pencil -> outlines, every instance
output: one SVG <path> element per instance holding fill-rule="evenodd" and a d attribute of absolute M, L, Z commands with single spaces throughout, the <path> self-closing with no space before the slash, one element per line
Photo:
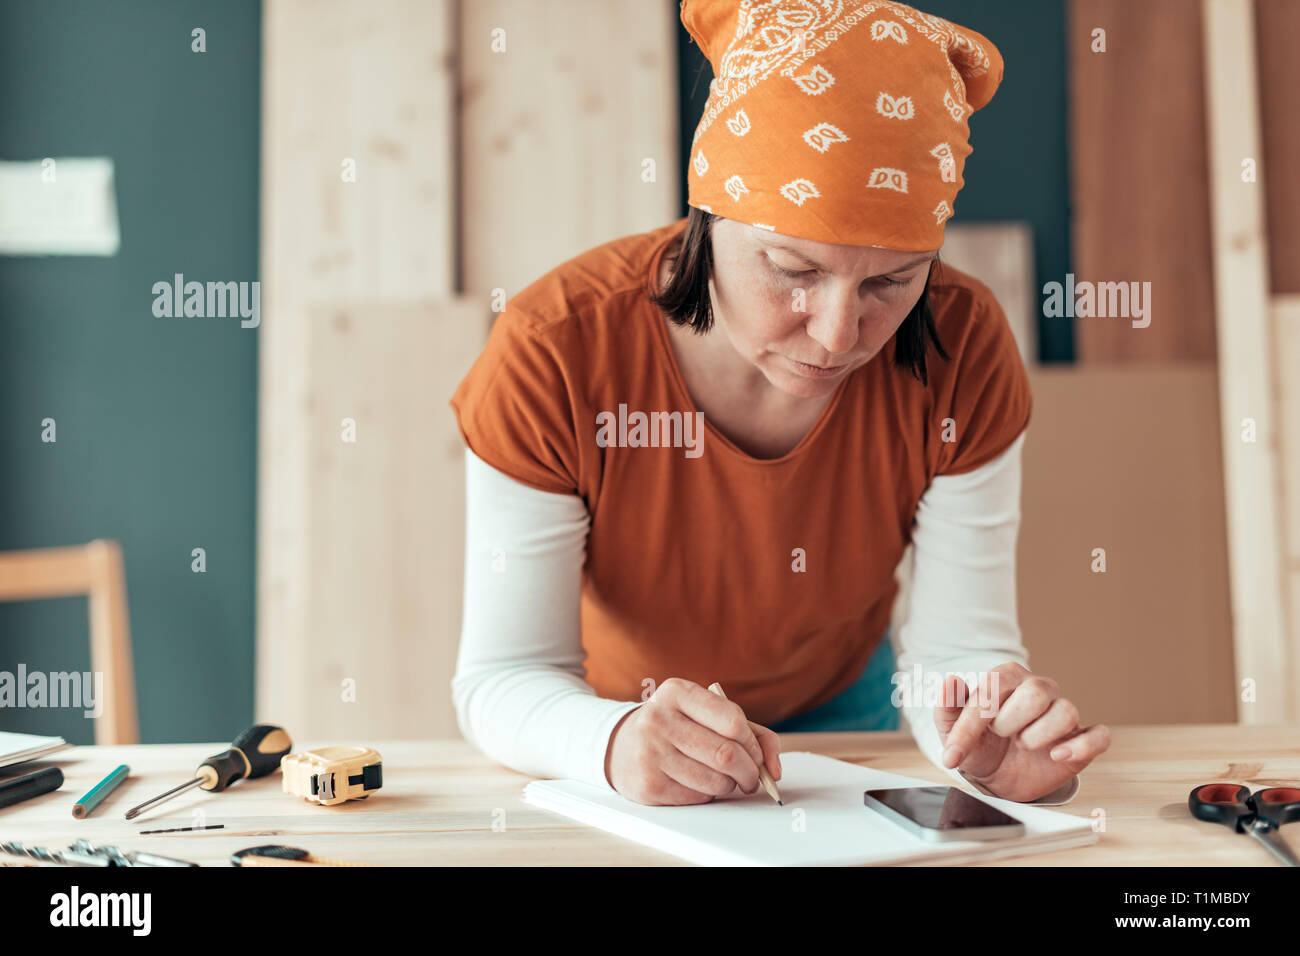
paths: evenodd
<path fill-rule="evenodd" d="M 125 765 L 120 765 L 80 799 L 72 808 L 72 813 L 75 818 L 82 819 L 89 815 L 103 799 L 121 784 L 129 774 L 129 767 Z"/>
<path fill-rule="evenodd" d="M 775 783 L 763 762 L 760 762 L 759 767 L 760 782 L 765 790 L 779 805 L 783 805 L 780 795 Z M 727 699 L 719 683 L 715 682 L 710 685 L 708 689 L 722 698 Z"/>

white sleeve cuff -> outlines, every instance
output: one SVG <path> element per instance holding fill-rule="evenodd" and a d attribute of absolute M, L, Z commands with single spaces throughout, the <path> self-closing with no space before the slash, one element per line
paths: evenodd
<path fill-rule="evenodd" d="M 1068 803 L 1077 794 L 1080 784 L 1079 776 L 1077 774 L 1050 793 L 1033 800 L 1019 801 L 1028 804 L 1048 806 Z M 963 778 L 980 792 L 986 795 L 997 797 L 998 796 L 971 779 L 963 773 Z"/>
<path fill-rule="evenodd" d="M 603 701 L 614 705 L 600 723 L 595 732 L 596 743 L 590 750 L 589 755 L 590 763 L 582 778 L 608 792 L 612 793 L 617 792 L 608 779 L 605 772 L 605 760 L 613 731 L 626 714 L 639 707 L 641 703 L 630 703 Z"/>

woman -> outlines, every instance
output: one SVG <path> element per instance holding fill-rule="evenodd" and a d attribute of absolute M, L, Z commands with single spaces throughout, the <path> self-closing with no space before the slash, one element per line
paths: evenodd
<path fill-rule="evenodd" d="M 760 763 L 780 780 L 779 731 L 896 729 L 901 708 L 923 753 L 958 780 L 1005 799 L 1062 804 L 1078 791 L 1077 773 L 1110 744 L 1104 724 L 1086 728 L 1053 679 L 1030 673 L 1015 617 L 1014 558 L 1022 445 L 1031 405 L 1026 375 L 1003 313 L 985 285 L 936 261 L 968 154 L 968 115 L 988 102 L 1001 79 L 1002 59 L 986 37 L 898 3 L 789 0 L 753 3 L 685 0 L 681 18 L 715 68 L 709 101 L 693 142 L 687 220 L 590 249 L 521 291 L 496 321 L 486 349 L 451 400 L 467 447 L 467 547 L 464 622 L 453 696 L 464 735 L 498 761 L 533 775 L 579 778 L 646 804 L 689 804 L 757 790 Z M 897 566 L 909 541 L 916 546 L 913 582 L 896 672 L 888 628 Z"/>

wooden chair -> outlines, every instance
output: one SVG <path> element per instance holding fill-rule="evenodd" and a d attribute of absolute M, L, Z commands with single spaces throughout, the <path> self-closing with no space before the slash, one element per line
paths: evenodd
<path fill-rule="evenodd" d="M 112 540 L 96 540 L 84 545 L 0 553 L 0 601 L 19 601 L 84 595 L 88 597 L 92 671 L 104 674 L 104 697 L 102 714 L 95 721 L 95 743 L 101 745 L 139 743 L 139 735 L 124 567 L 120 543 Z"/>

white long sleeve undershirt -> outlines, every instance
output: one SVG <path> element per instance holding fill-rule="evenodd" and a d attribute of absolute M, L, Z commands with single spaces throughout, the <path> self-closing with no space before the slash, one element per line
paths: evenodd
<path fill-rule="evenodd" d="M 603 699 L 585 682 L 580 627 L 580 592 L 589 517 L 581 497 L 534 489 L 496 470 L 466 449 L 466 555 L 462 636 L 451 689 L 460 729 L 466 738 L 494 760 L 532 776 L 577 779 L 613 791 L 603 769 L 610 735 L 623 716 L 642 703 Z M 913 533 L 914 566 L 906 620 L 896 637 L 898 671 L 982 672 L 1009 661 L 1028 664 L 1015 616 L 1015 541 L 1018 528 L 1022 434 L 1000 457 L 966 474 L 935 477 L 919 501 Z M 940 768 L 942 749 L 931 706 L 915 698 L 903 712 L 921 751 Z M 1078 777 L 1034 803 L 1053 804 L 1068 802 L 1078 789 Z M 987 792 L 957 771 L 944 769 L 956 779 Z"/>

